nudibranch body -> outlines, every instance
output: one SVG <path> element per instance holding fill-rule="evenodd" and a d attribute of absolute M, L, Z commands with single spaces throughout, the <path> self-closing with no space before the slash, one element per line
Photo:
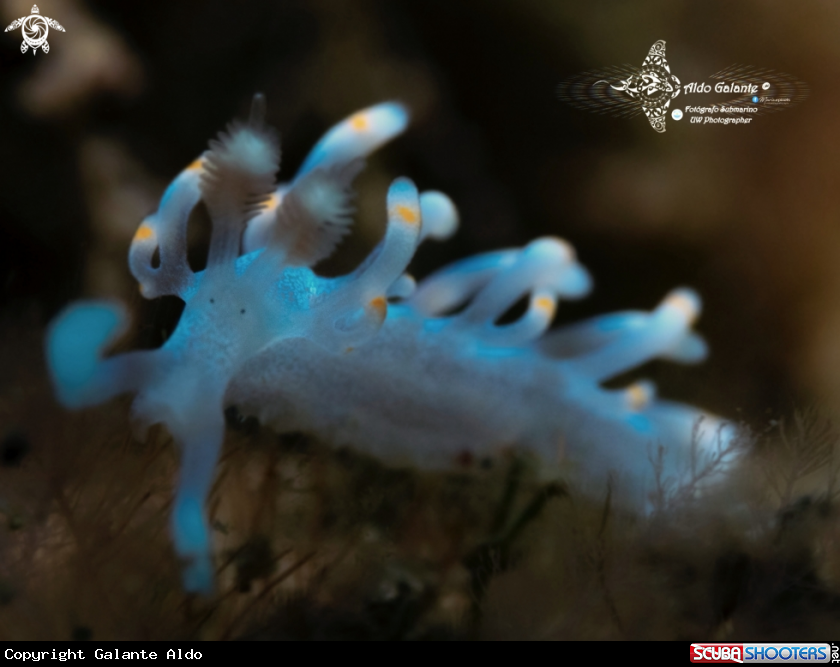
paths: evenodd
<path fill-rule="evenodd" d="M 171 521 L 176 552 L 187 562 L 184 579 L 187 590 L 209 592 L 213 584 L 211 540 L 204 508 L 224 436 L 224 408 L 235 405 L 281 430 L 302 430 L 367 451 L 391 462 L 449 468 L 509 447 L 530 449 L 550 463 L 566 457 L 588 478 L 615 471 L 640 493 L 650 483 L 653 470 L 649 454 L 659 443 L 667 448 L 666 471 L 678 471 L 692 447 L 715 448 L 733 438 L 731 427 L 692 408 L 656 400 L 652 385 L 640 383 L 624 391 L 604 390 L 600 383 L 657 356 L 691 363 L 705 356 L 703 341 L 689 330 L 699 311 L 699 298 L 689 290 L 676 290 L 652 313 L 627 311 L 547 333 L 559 298 L 578 298 L 589 292 L 590 279 L 567 242 L 542 238 L 521 249 L 504 250 L 466 259 L 415 284 L 405 271 L 419 243 L 427 237 L 447 238 L 457 227 L 457 211 L 445 194 L 419 191 L 406 178 L 393 181 L 387 196 L 387 229 L 383 239 L 357 271 L 338 278 L 320 278 L 309 267 L 330 254 L 349 227 L 352 213 L 351 185 L 365 156 L 404 130 L 408 113 L 397 103 L 382 104 L 353 115 L 328 133 L 313 150 L 291 183 L 275 187 L 280 147 L 265 124 L 262 97 L 257 97 L 248 124 L 234 124 L 167 188 L 157 212 L 142 222 L 131 245 L 129 264 L 145 298 L 176 294 L 187 303 L 176 329 L 161 348 L 102 358 L 103 349 L 119 335 L 126 316 L 114 303 L 82 302 L 70 306 L 52 323 L 47 336 L 47 360 L 59 400 L 71 409 L 94 405 L 120 393 L 134 392 L 133 414 L 141 424 L 164 423 L 182 450 L 182 465 Z M 202 200 L 213 222 L 206 270 L 193 273 L 186 259 L 186 230 L 190 212 Z M 511 324 L 495 322 L 524 296 L 530 300 L 526 313 Z"/>
<path fill-rule="evenodd" d="M 577 471 L 578 480 L 605 482 L 607 472 L 614 473 L 627 498 L 641 507 L 651 486 L 658 444 L 666 446 L 663 474 L 673 478 L 689 463 L 692 439 L 701 452 L 725 448 L 735 433 L 733 427 L 696 409 L 656 398 L 654 384 L 642 381 L 622 390 L 604 390 L 599 383 L 656 357 L 691 362 L 705 353 L 701 341 L 687 329 L 698 312 L 698 297 L 689 290 L 674 290 L 652 313 L 632 312 L 611 315 L 542 335 L 556 306 L 554 296 L 533 292 L 528 313 L 510 325 L 492 324 L 523 291 L 536 288 L 524 283 L 504 298 L 499 288 L 542 252 L 561 265 L 562 244 L 544 238 L 523 250 L 474 258 L 420 283 L 414 297 L 389 305 L 386 319 L 373 342 L 327 356 L 319 346 L 303 338 L 281 340 L 249 361 L 230 385 L 227 402 L 279 429 L 318 433 L 327 442 L 366 451 L 389 463 L 437 469 L 465 468 L 508 449 L 528 449 L 549 463 L 565 462 Z M 485 313 L 476 308 L 481 292 L 465 311 L 450 316 L 429 312 L 432 290 L 452 288 L 435 281 L 444 277 L 467 282 L 479 262 L 497 263 L 506 256 L 520 259 L 499 270 L 499 280 L 482 288 L 488 296 L 501 297 Z M 552 286 L 563 296 L 575 296 L 584 287 L 579 266 L 570 266 L 567 275 Z"/>

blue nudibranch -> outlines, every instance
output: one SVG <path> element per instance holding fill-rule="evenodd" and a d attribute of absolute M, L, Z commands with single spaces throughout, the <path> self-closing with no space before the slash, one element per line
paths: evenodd
<path fill-rule="evenodd" d="M 146 298 L 175 294 L 187 303 L 176 329 L 161 348 L 103 358 L 103 351 L 125 328 L 125 310 L 111 302 L 80 302 L 67 307 L 50 326 L 45 349 L 58 399 L 69 409 L 95 405 L 121 393 L 134 392 L 133 415 L 141 425 L 164 423 L 182 450 L 181 469 L 171 522 L 175 549 L 186 562 L 184 588 L 205 593 L 213 589 L 212 545 L 204 508 L 223 441 L 225 406 L 234 405 L 278 429 L 310 431 L 337 445 L 350 445 L 393 463 L 445 468 L 507 448 L 528 448 L 549 463 L 567 459 L 585 480 L 614 471 L 640 494 L 652 482 L 651 446 L 664 445 L 666 473 L 679 470 L 693 448 L 718 449 L 732 440 L 735 429 L 697 409 L 656 399 L 653 384 L 642 382 L 623 390 L 605 390 L 600 383 L 656 357 L 692 363 L 705 358 L 705 344 L 690 328 L 700 311 L 699 297 L 687 288 L 674 291 L 653 311 L 612 314 L 548 332 L 559 298 L 580 298 L 590 290 L 590 279 L 566 241 L 542 238 L 523 248 L 487 253 L 458 262 L 416 284 L 404 271 L 424 238 L 446 238 L 456 230 L 458 215 L 450 199 L 437 191 L 420 193 L 409 179 L 395 179 L 387 195 L 387 228 L 384 238 L 357 271 L 338 278 L 320 278 L 308 268 L 329 254 L 348 230 L 353 212 L 351 184 L 367 155 L 406 129 L 408 114 L 400 104 L 385 103 L 354 114 L 323 136 L 291 183 L 275 186 L 280 153 L 276 135 L 264 124 L 264 99 L 257 95 L 248 123 L 234 124 L 172 182 L 164 194 L 158 211 L 142 222 L 130 247 L 129 266 Z M 193 273 L 187 261 L 186 232 L 190 212 L 202 200 L 213 222 L 206 270 Z M 508 325 L 495 322 L 523 296 L 530 300 L 525 314 Z"/>

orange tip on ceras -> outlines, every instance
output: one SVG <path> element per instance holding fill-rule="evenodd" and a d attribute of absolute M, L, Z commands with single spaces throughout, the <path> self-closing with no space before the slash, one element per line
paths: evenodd
<path fill-rule="evenodd" d="M 697 294 L 693 290 L 685 289 L 678 289 L 670 293 L 666 298 L 663 305 L 676 310 L 683 314 L 689 325 L 693 324 L 698 318 L 700 313 L 700 300 Z"/>
<path fill-rule="evenodd" d="M 388 195 L 388 216 L 393 221 L 413 226 L 419 224 L 421 220 L 419 194 L 416 187 L 412 181 L 406 178 L 398 178 L 391 185 Z"/>
<path fill-rule="evenodd" d="M 144 223 L 139 226 L 134 236 L 134 241 L 138 241 L 140 242 L 148 240 L 154 237 L 155 233 L 153 229 L 149 225 Z"/>
<path fill-rule="evenodd" d="M 374 310 L 375 310 L 380 317 L 384 317 L 387 310 L 387 303 L 386 299 L 382 296 L 378 296 L 369 301 L 369 306 Z"/>
<path fill-rule="evenodd" d="M 408 224 L 414 225 L 418 223 L 420 218 L 419 211 L 415 208 L 403 205 L 397 205 L 395 208 L 395 214 L 399 219 Z"/>
<path fill-rule="evenodd" d="M 649 383 L 640 382 L 634 384 L 627 388 L 626 392 L 626 396 L 629 408 L 634 411 L 640 411 L 649 406 L 653 398 L 653 390 Z"/>
<path fill-rule="evenodd" d="M 554 301 L 548 297 L 540 297 L 535 300 L 535 306 L 540 309 L 549 312 L 553 312 L 555 307 Z"/>
<path fill-rule="evenodd" d="M 356 114 L 349 119 L 349 123 L 353 129 L 359 132 L 366 131 L 369 127 L 369 121 L 366 113 L 362 112 Z"/>

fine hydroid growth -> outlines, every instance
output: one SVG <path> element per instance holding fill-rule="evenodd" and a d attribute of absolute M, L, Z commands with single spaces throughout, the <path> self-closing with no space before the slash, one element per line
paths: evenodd
<path fill-rule="evenodd" d="M 673 290 L 653 312 L 620 312 L 549 332 L 559 299 L 584 297 L 592 282 L 567 242 L 553 238 L 537 239 L 524 248 L 487 253 L 455 263 L 417 284 L 404 272 L 420 241 L 449 236 L 457 225 L 457 211 L 445 194 L 419 191 L 409 179 L 397 178 L 390 187 L 385 207 L 388 223 L 384 239 L 355 272 L 338 278 L 319 278 L 309 267 L 329 254 L 350 226 L 352 185 L 366 155 L 405 129 L 407 114 L 399 104 L 383 104 L 352 115 L 322 138 L 291 183 L 275 187 L 280 151 L 275 134 L 264 124 L 264 101 L 257 95 L 249 122 L 233 124 L 167 188 L 158 211 L 139 225 L 128 260 L 145 298 L 174 294 L 187 303 L 175 331 L 160 349 L 101 357 L 124 327 L 124 310 L 111 302 L 82 302 L 69 306 L 51 325 L 47 338 L 47 360 L 57 395 L 67 408 L 93 406 L 121 393 L 135 394 L 131 412 L 142 427 L 162 422 L 181 449 L 181 468 L 171 521 L 175 549 L 186 563 L 184 586 L 189 591 L 210 593 L 214 579 L 213 549 L 206 508 L 224 436 L 224 409 L 235 406 L 282 431 L 298 430 L 371 453 L 383 461 L 429 468 L 467 467 L 513 449 L 530 452 L 549 466 L 567 462 L 577 483 L 599 485 L 612 472 L 619 504 L 643 505 L 657 475 L 676 476 L 700 453 L 708 453 L 719 470 L 734 461 L 736 428 L 693 408 L 657 399 L 654 385 L 643 381 L 623 390 L 604 390 L 602 383 L 656 357 L 692 364 L 705 358 L 705 343 L 691 329 L 700 312 L 700 298 L 690 289 Z M 194 273 L 186 258 L 186 230 L 190 213 L 203 200 L 213 223 L 206 270 Z M 508 325 L 498 322 L 522 298 L 529 302 L 524 314 Z M 660 445 L 656 467 L 649 459 Z"/>
<path fill-rule="evenodd" d="M 778 428 L 765 434 L 726 483 L 700 496 L 674 488 L 667 507 L 644 517 L 624 511 L 608 491 L 608 482 L 581 490 L 539 482 L 538 461 L 504 455 L 480 474 L 386 468 L 374 459 L 326 447 L 302 436 L 278 436 L 230 413 L 226 441 L 207 509 L 213 532 L 217 596 L 205 602 L 183 595 L 167 531 L 177 459 L 165 429 L 153 428 L 144 442 L 133 441 L 126 427 L 128 401 L 73 414 L 51 403 L 48 389 L 32 371 L 39 353 L 26 347 L 32 336 L 19 329 L 0 348 L 9 383 L 0 405 L 0 633 L 1 639 L 428 638 L 683 639 L 700 636 L 726 641 L 746 637 L 775 642 L 836 634 L 840 581 L 837 522 L 827 466 L 796 480 L 788 505 L 774 493 L 766 475 L 788 475 L 790 458 L 782 454 Z M 785 428 L 791 443 L 799 433 L 792 420 Z M 829 432 L 824 421 L 815 430 Z"/>

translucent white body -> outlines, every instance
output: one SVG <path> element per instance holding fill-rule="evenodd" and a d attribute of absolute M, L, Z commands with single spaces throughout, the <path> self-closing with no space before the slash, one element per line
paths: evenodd
<path fill-rule="evenodd" d="M 119 393 L 134 392 L 133 414 L 141 424 L 164 423 L 182 449 L 182 467 L 172 515 L 174 547 L 187 563 L 183 582 L 188 590 L 210 592 L 213 584 L 212 546 L 204 507 L 224 436 L 224 408 L 234 404 L 280 430 L 310 431 L 337 445 L 351 445 L 393 463 L 438 468 L 462 467 L 507 448 L 528 449 L 551 465 L 563 461 L 584 480 L 604 480 L 611 472 L 623 479 L 628 494 L 643 498 L 653 476 L 652 456 L 659 444 L 666 449 L 665 473 L 675 472 L 686 462 L 692 443 L 701 448 L 725 447 L 735 430 L 693 408 L 657 400 L 652 385 L 643 382 L 623 391 L 603 390 L 601 382 L 658 356 L 691 363 L 704 358 L 706 346 L 689 330 L 699 311 L 699 298 L 689 290 L 675 290 L 653 312 L 618 313 L 546 334 L 560 298 L 580 298 L 590 290 L 590 280 L 570 245 L 556 238 L 538 239 L 524 248 L 499 251 L 463 260 L 415 284 L 404 272 L 420 241 L 450 236 L 457 226 L 457 212 L 447 196 L 434 192 L 419 193 L 408 179 L 396 179 L 388 192 L 386 237 L 354 273 L 336 279 L 320 278 L 307 268 L 331 252 L 351 223 L 350 186 L 364 156 L 403 130 L 408 116 L 398 104 L 383 104 L 358 113 L 331 130 L 313 151 L 292 183 L 275 186 L 280 148 L 262 120 L 262 100 L 257 97 L 249 124 L 233 126 L 168 187 L 158 211 L 140 224 L 128 261 L 145 297 L 175 293 L 187 303 L 176 330 L 160 349 L 102 358 L 102 349 L 120 333 L 125 314 L 116 303 L 84 302 L 71 305 L 51 324 L 45 348 L 58 398 L 71 409 L 100 403 Z M 186 261 L 186 224 L 198 200 L 203 200 L 214 223 L 206 271 L 194 274 Z M 497 325 L 498 319 L 523 297 L 530 301 L 525 314 L 511 324 Z"/>

